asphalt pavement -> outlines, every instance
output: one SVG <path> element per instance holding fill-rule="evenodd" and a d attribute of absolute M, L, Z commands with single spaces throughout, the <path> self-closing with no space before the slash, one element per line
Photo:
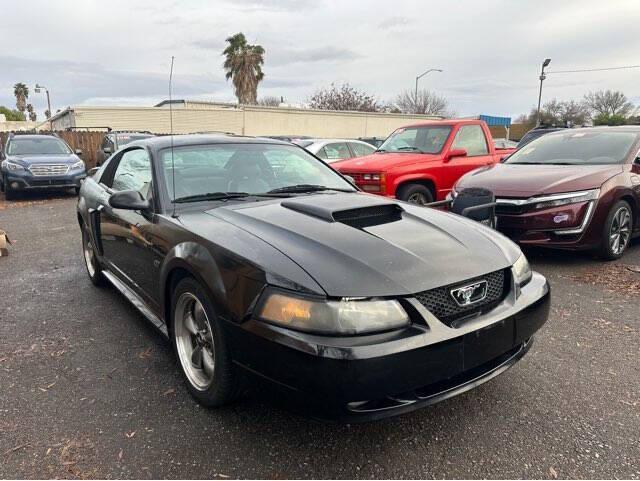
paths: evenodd
<path fill-rule="evenodd" d="M 39 196 L 8 204 L 0 196 L 0 225 L 14 242 L 7 258 L 0 257 L 0 478 L 17 478 L 465 478 L 640 478 L 640 271 L 640 242 L 636 242 L 621 261 L 605 264 L 585 254 L 528 251 L 532 266 L 547 276 L 552 286 L 552 313 L 527 356 L 511 370 L 473 391 L 407 415 L 368 424 L 325 424 L 296 415 L 273 401 L 265 401 L 257 391 L 230 407 L 211 411 L 196 405 L 184 387 L 170 346 L 114 288 L 96 288 L 88 281 L 83 263 L 73 195 L 50 198 Z"/>

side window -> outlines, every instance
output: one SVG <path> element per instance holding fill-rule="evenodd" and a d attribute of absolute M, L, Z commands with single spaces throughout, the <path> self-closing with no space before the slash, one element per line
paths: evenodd
<path fill-rule="evenodd" d="M 451 148 L 454 149 L 465 149 L 468 156 L 488 155 L 488 149 L 484 133 L 480 125 L 466 125 L 461 127 L 457 133 Z"/>
<path fill-rule="evenodd" d="M 351 153 L 346 143 L 334 143 L 328 144 L 323 148 L 326 154 L 326 159 L 331 160 L 339 160 L 351 158 Z"/>
<path fill-rule="evenodd" d="M 350 143 L 350 146 L 356 157 L 360 157 L 363 156 L 368 155 L 374 152 L 375 148 L 373 146 L 365 145 L 358 143 Z"/>
<path fill-rule="evenodd" d="M 115 170 L 111 187 L 115 191 L 132 190 L 136 190 L 141 193 L 147 199 L 151 191 L 150 187 L 152 179 L 151 166 L 150 160 L 147 152 L 143 149 L 133 149 L 123 153 Z"/>

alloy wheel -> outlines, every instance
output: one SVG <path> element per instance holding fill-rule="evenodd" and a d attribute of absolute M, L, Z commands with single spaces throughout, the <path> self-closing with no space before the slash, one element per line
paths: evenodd
<path fill-rule="evenodd" d="M 206 391 L 213 383 L 215 367 L 215 350 L 213 334 L 208 317 L 201 303 L 193 294 L 186 292 L 181 295 L 176 304 L 174 319 L 175 338 L 178 356 L 184 371 L 191 385 L 199 391 Z"/>
<path fill-rule="evenodd" d="M 90 276 L 93 277 L 97 274 L 95 254 L 92 244 L 86 231 L 83 236 L 83 252 L 87 270 Z"/>
<path fill-rule="evenodd" d="M 624 251 L 628 244 L 631 236 L 631 214 L 628 209 L 629 208 L 623 206 L 618 209 L 614 215 L 609 234 L 609 241 L 611 250 L 615 255 L 619 255 Z"/>

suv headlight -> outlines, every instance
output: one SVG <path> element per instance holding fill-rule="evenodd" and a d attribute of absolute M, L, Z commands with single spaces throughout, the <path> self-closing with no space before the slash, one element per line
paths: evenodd
<path fill-rule="evenodd" d="M 394 300 L 369 299 L 361 300 L 344 299 L 335 301 L 306 298 L 282 292 L 271 292 L 261 303 L 257 311 L 259 319 L 292 329 L 323 334 L 353 335 L 400 328 L 409 324 L 409 317 L 398 301 Z"/>
<path fill-rule="evenodd" d="M 71 167 L 72 170 L 79 169 L 84 169 L 85 167 L 84 161 L 80 160 L 78 162 L 74 163 Z"/>
<path fill-rule="evenodd" d="M 25 170 L 25 169 L 22 165 L 6 160 L 4 162 L 3 160 L 3 165 L 7 170 L 14 171 L 18 171 Z"/>
<path fill-rule="evenodd" d="M 531 201 L 534 205 L 534 209 L 544 209 L 588 201 L 595 200 L 599 197 L 599 188 L 591 190 L 567 193 L 557 194 L 531 199 Z"/>
<path fill-rule="evenodd" d="M 514 280 L 517 286 L 522 287 L 530 281 L 532 277 L 532 272 L 529 264 L 524 254 L 521 254 L 512 267 L 512 271 L 514 276 Z"/>

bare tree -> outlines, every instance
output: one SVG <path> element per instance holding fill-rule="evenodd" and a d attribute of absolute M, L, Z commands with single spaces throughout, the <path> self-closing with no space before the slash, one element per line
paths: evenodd
<path fill-rule="evenodd" d="M 363 111 L 373 112 L 378 110 L 378 105 L 376 100 L 373 96 L 359 90 L 345 83 L 338 87 L 332 83 L 329 88 L 318 89 L 309 100 L 310 107 L 323 110 L 340 110 Z"/>
<path fill-rule="evenodd" d="M 282 104 L 282 99 L 276 96 L 265 96 L 258 100 L 258 105 L 265 106 L 276 107 L 280 105 L 281 102 Z"/>
<path fill-rule="evenodd" d="M 448 105 L 446 98 L 426 89 L 418 91 L 416 98 L 416 92 L 412 90 L 404 90 L 396 99 L 396 103 L 400 110 L 404 113 L 435 115 L 447 115 Z"/>
<path fill-rule="evenodd" d="M 602 90 L 595 92 L 590 92 L 584 96 L 585 103 L 595 115 L 603 114 L 611 116 L 618 115 L 625 117 L 631 114 L 634 110 L 634 106 L 627 98 L 625 94 L 619 91 Z"/>
<path fill-rule="evenodd" d="M 589 120 L 590 116 L 589 108 L 585 102 L 580 102 L 572 100 L 568 101 L 560 101 L 553 99 L 544 104 L 541 108 L 540 115 L 541 124 L 552 126 L 576 126 L 583 125 Z M 523 114 L 516 121 L 516 123 L 522 123 L 533 126 L 537 123 L 537 108 L 532 108 L 530 114 L 527 116 Z"/>

